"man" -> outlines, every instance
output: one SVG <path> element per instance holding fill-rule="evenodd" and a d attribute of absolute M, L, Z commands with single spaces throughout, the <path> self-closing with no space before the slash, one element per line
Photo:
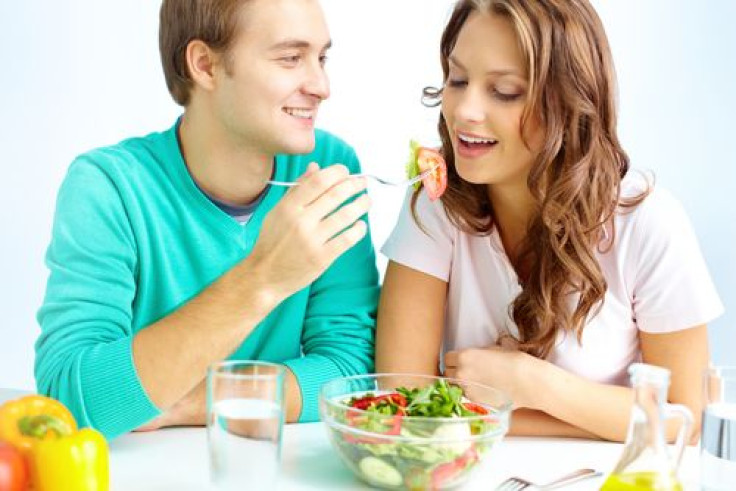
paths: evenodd
<path fill-rule="evenodd" d="M 370 205 L 362 179 L 348 177 L 360 170 L 354 150 L 332 135 L 313 129 L 318 107 L 330 94 L 323 63 L 331 41 L 318 0 L 164 0 L 161 8 L 160 47 L 167 87 L 185 112 L 172 129 L 83 154 L 71 166 L 59 193 L 52 239 L 46 259 L 50 270 L 46 296 L 37 318 L 43 330 L 36 344 L 36 377 L 39 391 L 64 401 L 81 425 L 96 427 L 110 439 L 136 428 L 205 423 L 204 378 L 208 364 L 227 358 L 258 359 L 283 363 L 289 368 L 286 385 L 287 421 L 317 420 L 317 389 L 329 378 L 372 371 L 378 277 L 365 215 Z M 267 185 L 268 179 L 300 182 L 290 189 Z"/>

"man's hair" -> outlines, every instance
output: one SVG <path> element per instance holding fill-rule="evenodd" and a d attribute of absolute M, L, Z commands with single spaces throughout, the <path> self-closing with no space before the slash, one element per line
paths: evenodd
<path fill-rule="evenodd" d="M 159 47 L 167 87 L 173 98 L 178 104 L 185 106 L 189 103 L 193 81 L 187 65 L 186 56 L 187 45 L 194 40 L 199 40 L 205 43 L 212 49 L 225 56 L 226 68 L 229 62 L 227 54 L 236 36 L 239 25 L 239 18 L 240 9 L 251 0 L 163 0 L 160 12 Z"/>

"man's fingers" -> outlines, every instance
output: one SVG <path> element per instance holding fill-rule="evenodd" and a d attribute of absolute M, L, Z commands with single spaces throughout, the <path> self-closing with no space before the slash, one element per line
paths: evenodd
<path fill-rule="evenodd" d="M 135 432 L 147 432 L 154 431 L 160 429 L 164 426 L 165 422 L 162 416 L 156 418 L 148 422 L 133 430 Z"/>
<path fill-rule="evenodd" d="M 310 162 L 312 163 L 309 163 L 306 170 L 305 169 L 305 173 L 300 176 L 298 180 L 301 182 L 311 175 L 312 175 L 320 170 L 320 169 L 319 165 L 315 162 Z"/>
<path fill-rule="evenodd" d="M 307 171 L 299 180 L 300 184 L 294 188 L 290 194 L 298 205 L 306 207 L 316 200 L 327 191 L 334 186 L 349 177 L 349 170 L 343 165 L 332 165 L 326 168 L 310 173 L 311 164 Z"/>
<path fill-rule="evenodd" d="M 308 206 L 305 211 L 308 215 L 314 219 L 320 220 L 334 213 L 347 201 L 359 194 L 365 191 L 367 184 L 365 178 L 347 178 L 328 189 Z"/>
<path fill-rule="evenodd" d="M 354 224 L 338 235 L 330 240 L 326 245 L 330 259 L 330 263 L 356 244 L 365 237 L 367 230 L 367 224 L 362 220 L 357 220 Z"/>
<path fill-rule="evenodd" d="M 367 194 L 363 194 L 351 202 L 343 206 L 330 215 L 323 219 L 319 227 L 320 233 L 327 241 L 338 235 L 340 232 L 353 224 L 368 212 L 371 206 L 371 199 Z"/>

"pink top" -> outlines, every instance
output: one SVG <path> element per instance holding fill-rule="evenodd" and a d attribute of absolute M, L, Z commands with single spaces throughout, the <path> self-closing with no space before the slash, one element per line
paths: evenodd
<path fill-rule="evenodd" d="M 677 200 L 665 190 L 656 188 L 637 208 L 615 217 L 615 244 L 605 253 L 596 254 L 608 287 L 602 309 L 585 327 L 580 345 L 574 335 L 560 334 L 557 344 L 548 357 L 549 361 L 573 373 L 601 383 L 628 385 L 627 367 L 640 359 L 638 330 L 655 333 L 676 331 L 708 323 L 723 312 L 723 307 L 711 279 L 687 215 Z M 443 351 L 496 345 L 499 337 L 505 334 L 518 338 L 518 329 L 509 315 L 509 306 L 521 290 L 517 277 L 504 250 L 496 229 L 490 236 L 477 236 L 461 231 L 449 221 L 441 201 L 430 202 L 422 191 L 417 204 L 417 213 L 429 236 L 418 227 L 411 216 L 408 194 L 393 232 L 381 250 L 390 260 L 448 282 L 444 343 Z M 630 173 L 622 184 L 622 196 L 634 196 L 644 189 L 645 181 L 639 174 Z"/>

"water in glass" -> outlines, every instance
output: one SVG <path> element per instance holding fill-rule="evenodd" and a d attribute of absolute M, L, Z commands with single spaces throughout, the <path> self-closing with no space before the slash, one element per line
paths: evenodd
<path fill-rule="evenodd" d="M 208 426 L 208 433 L 211 463 L 212 481 L 219 489 L 247 489 L 249 484 L 257 482 L 262 486 L 275 483 L 277 476 L 280 448 L 282 417 L 280 405 L 272 401 L 255 399 L 224 399 L 215 403 L 211 412 L 211 420 Z"/>

